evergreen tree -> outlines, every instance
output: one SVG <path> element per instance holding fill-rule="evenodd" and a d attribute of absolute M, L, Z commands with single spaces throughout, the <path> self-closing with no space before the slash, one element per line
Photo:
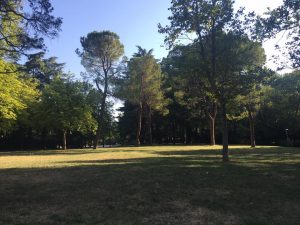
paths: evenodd
<path fill-rule="evenodd" d="M 94 149 L 96 149 L 100 138 L 103 137 L 103 132 L 101 128 L 104 122 L 104 119 L 107 106 L 107 99 L 112 93 L 112 87 L 116 79 L 121 73 L 120 69 L 118 66 L 119 59 L 124 53 L 124 47 L 121 43 L 118 35 L 110 31 L 106 31 L 98 32 L 95 31 L 88 34 L 87 37 L 82 37 L 80 41 L 83 49 L 82 52 L 78 49 L 76 51 L 81 58 L 82 65 L 84 66 L 88 74 L 88 78 L 90 78 L 95 84 L 98 91 L 101 95 L 100 104 L 100 108 L 99 117 L 97 117 L 98 127 L 95 138 L 94 145 Z"/>
<path fill-rule="evenodd" d="M 152 50 L 148 51 L 138 46 L 138 52 L 132 57 L 128 63 L 128 76 L 124 82 L 124 90 L 123 94 L 124 98 L 132 103 L 137 105 L 138 109 L 138 113 L 136 137 L 136 145 L 139 146 L 140 144 L 140 138 L 142 126 L 143 109 L 146 114 L 147 122 L 147 128 L 148 143 L 152 145 L 152 111 L 159 111 L 163 113 L 167 113 L 165 106 L 166 106 L 167 102 L 161 89 L 162 85 L 162 74 L 160 66 L 157 61 L 152 54 Z"/>

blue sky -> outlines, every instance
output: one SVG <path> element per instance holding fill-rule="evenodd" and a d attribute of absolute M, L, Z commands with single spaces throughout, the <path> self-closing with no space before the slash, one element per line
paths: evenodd
<path fill-rule="evenodd" d="M 80 37 L 85 36 L 90 32 L 95 30 L 100 31 L 105 30 L 109 30 L 117 33 L 125 47 L 125 53 L 129 58 L 136 50 L 136 45 L 140 45 L 144 48 L 149 49 L 153 48 L 156 57 L 161 58 L 168 53 L 163 46 L 162 48 L 164 36 L 157 32 L 157 24 L 160 22 L 166 25 L 168 13 L 169 1 L 163 0 L 115 0 L 111 1 L 105 0 L 89 0 L 85 1 L 63 0 L 52 0 L 55 11 L 55 15 L 63 17 L 62 31 L 57 39 L 51 40 L 47 40 L 48 52 L 47 56 L 57 56 L 59 62 L 66 62 L 66 69 L 77 74 L 84 70 L 80 64 L 80 60 L 75 53 L 76 48 L 80 48 Z"/>
<path fill-rule="evenodd" d="M 149 49 L 153 48 L 156 58 L 161 58 L 166 56 L 167 52 L 163 46 L 162 48 L 164 36 L 157 32 L 157 23 L 168 24 L 167 18 L 170 14 L 168 10 L 171 0 L 88 0 L 84 1 L 76 0 L 51 0 L 55 10 L 54 14 L 63 18 L 62 32 L 60 33 L 59 37 L 53 40 L 47 40 L 48 51 L 47 56 L 57 56 L 59 62 L 66 62 L 66 71 L 70 71 L 78 75 L 84 70 L 80 63 L 80 59 L 75 52 L 76 48 L 80 48 L 80 37 L 94 30 L 98 31 L 109 30 L 117 33 L 125 47 L 125 53 L 129 58 L 136 50 L 136 45 L 140 45 L 144 48 Z M 249 10 L 253 10 L 261 14 L 268 6 L 272 8 L 280 4 L 283 0 L 237 0 L 237 6 L 244 6 Z M 268 49 L 267 54 L 272 55 L 272 51 Z M 267 49 L 271 48 L 267 44 Z"/>

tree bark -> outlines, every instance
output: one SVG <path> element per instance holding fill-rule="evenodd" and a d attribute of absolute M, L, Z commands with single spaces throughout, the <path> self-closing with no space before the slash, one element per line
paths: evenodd
<path fill-rule="evenodd" d="M 228 140 L 228 128 L 227 123 L 226 108 L 226 104 L 224 101 L 222 104 L 222 133 L 223 131 L 222 138 L 222 142 L 223 146 L 222 153 L 222 158 L 223 162 L 227 162 L 229 161 Z"/>
<path fill-rule="evenodd" d="M 98 122 L 98 127 L 96 132 L 96 136 L 95 136 L 93 149 L 96 149 L 99 141 L 100 139 L 103 135 L 103 130 L 104 116 L 106 103 L 106 99 L 108 90 L 108 73 L 109 72 L 105 71 L 105 79 L 104 84 L 103 97 L 102 99 L 100 113 L 99 118 L 97 122 Z"/>
<path fill-rule="evenodd" d="M 143 109 L 141 101 L 138 106 L 138 113 L 137 124 L 136 139 L 136 146 L 140 146 L 140 136 L 141 132 L 142 120 L 142 111 Z"/>
<path fill-rule="evenodd" d="M 210 145 L 214 146 L 215 144 L 215 121 L 217 113 L 217 107 L 215 103 L 213 103 L 209 111 L 209 109 L 206 110 L 206 114 L 208 118 L 209 127 L 210 137 Z"/>
<path fill-rule="evenodd" d="M 209 118 L 209 123 L 210 139 L 210 145 L 213 146 L 215 145 L 215 118 Z"/>
<path fill-rule="evenodd" d="M 66 135 L 66 131 L 63 131 L 62 144 L 63 150 L 66 150 L 67 148 L 67 141 L 66 138 L 67 140 Z"/>
<path fill-rule="evenodd" d="M 251 146 L 252 148 L 256 147 L 255 134 L 255 128 L 253 115 L 250 113 L 249 114 L 249 118 L 250 132 L 250 136 Z"/>
<path fill-rule="evenodd" d="M 152 114 L 151 107 L 148 107 L 148 141 L 151 146 L 152 144 Z"/>

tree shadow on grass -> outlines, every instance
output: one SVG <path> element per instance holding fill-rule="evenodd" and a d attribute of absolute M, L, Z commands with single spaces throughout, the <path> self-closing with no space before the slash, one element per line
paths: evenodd
<path fill-rule="evenodd" d="M 103 149 L 99 148 L 95 150 L 90 148 L 82 149 L 57 150 L 44 150 L 22 151 L 0 151 L 0 157 L 9 156 L 28 156 L 59 155 L 80 155 L 98 153 L 111 153 L 132 152 L 151 153 L 155 154 L 158 153 L 162 155 L 177 155 L 200 154 L 204 153 L 209 155 L 210 154 L 212 155 L 220 153 L 221 150 L 214 150 L 216 149 L 208 150 L 204 149 L 210 146 L 205 145 L 193 146 L 191 147 L 197 147 L 197 149 L 191 150 L 185 150 L 190 145 L 176 145 L 172 146 L 166 145 L 161 145 L 159 146 L 148 146 L 136 147 L 130 146 L 126 147 L 122 146 L 109 148 L 105 148 Z M 242 154 L 246 152 L 252 153 L 257 152 L 270 152 L 268 151 L 276 152 L 280 152 L 282 149 L 282 147 L 266 147 L 255 149 L 250 150 L 241 148 L 241 149 L 237 146 L 231 146 L 230 152 L 237 153 L 241 153 Z M 299 151 L 299 148 L 285 148 L 284 150 L 293 153 L 293 151 Z M 169 147 L 176 148 L 176 151 L 168 150 Z M 159 152 L 155 149 L 152 148 L 159 148 Z M 147 148 L 152 149 L 154 150 L 148 150 Z M 166 150 L 162 149 L 166 148 Z"/>
<path fill-rule="evenodd" d="M 254 157 L 262 157 L 255 152 L 250 153 L 243 150 L 232 151 L 233 162 L 227 164 L 221 163 L 217 151 L 192 151 L 156 152 L 163 157 L 127 159 L 69 161 L 63 163 L 73 163 L 77 165 L 72 167 L 45 169 L 18 169 L 0 170 L 0 224 L 137 224 L 222 224 L 251 225 L 278 224 L 294 225 L 299 222 L 300 202 L 299 195 L 300 165 L 288 162 L 295 157 L 287 151 L 281 162 L 266 164 Z M 240 154 L 244 154 L 244 160 L 249 159 L 250 163 L 244 164 L 237 161 Z M 273 152 L 265 152 L 267 158 L 276 156 L 270 156 Z M 264 170 L 257 170 L 260 165 Z"/>

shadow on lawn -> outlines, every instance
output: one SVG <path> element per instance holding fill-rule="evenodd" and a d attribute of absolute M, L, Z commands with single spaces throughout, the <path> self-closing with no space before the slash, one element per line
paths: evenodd
<path fill-rule="evenodd" d="M 155 154 L 158 153 L 162 155 L 187 155 L 191 154 L 192 155 L 205 153 L 203 154 L 210 154 L 212 155 L 217 154 L 222 150 L 203 150 L 203 147 L 207 147 L 207 145 L 198 145 L 199 149 L 191 150 L 186 150 L 187 145 L 175 145 L 170 147 L 178 149 L 175 151 L 167 150 L 167 148 L 171 146 L 167 146 L 161 145 L 163 146 L 155 146 L 133 147 L 134 146 L 126 147 L 121 147 L 123 146 L 118 147 L 106 148 L 103 149 L 99 148 L 95 150 L 90 148 L 82 149 L 55 150 L 44 150 L 22 151 L 0 151 L 0 157 L 7 156 L 33 156 L 38 155 L 36 156 L 51 155 L 79 155 L 97 153 L 105 153 L 132 152 L 151 153 Z M 280 152 L 282 149 L 282 147 L 267 147 L 254 149 L 252 150 L 240 149 L 234 146 L 231 146 L 230 152 L 235 153 L 244 153 L 248 151 L 252 153 L 257 151 L 261 152 L 278 151 Z M 143 148 L 150 148 L 152 147 L 157 147 L 162 148 L 166 147 L 166 150 L 149 150 Z M 291 152 L 296 148 L 289 148 Z"/>
<path fill-rule="evenodd" d="M 13 169 L 0 171 L 0 224 L 146 224 L 203 224 L 270 225 L 294 225 L 299 222 L 300 208 L 299 190 L 300 182 L 300 164 L 290 164 L 288 160 L 298 156 L 289 150 L 285 151 L 281 162 L 265 165 L 259 160 L 264 154 L 266 158 L 279 157 L 277 150 L 264 152 L 258 155 L 259 151 L 232 150 L 233 162 L 226 164 L 221 163 L 218 151 L 190 151 L 159 152 L 163 157 L 69 162 L 79 166 L 53 169 Z M 238 163 L 240 154 L 244 154 L 245 161 L 249 157 L 250 164 Z M 257 170 L 257 165 L 262 166 L 263 170 Z M 255 161 L 256 156 L 260 158 Z M 254 159 L 255 164 L 251 164 Z"/>

